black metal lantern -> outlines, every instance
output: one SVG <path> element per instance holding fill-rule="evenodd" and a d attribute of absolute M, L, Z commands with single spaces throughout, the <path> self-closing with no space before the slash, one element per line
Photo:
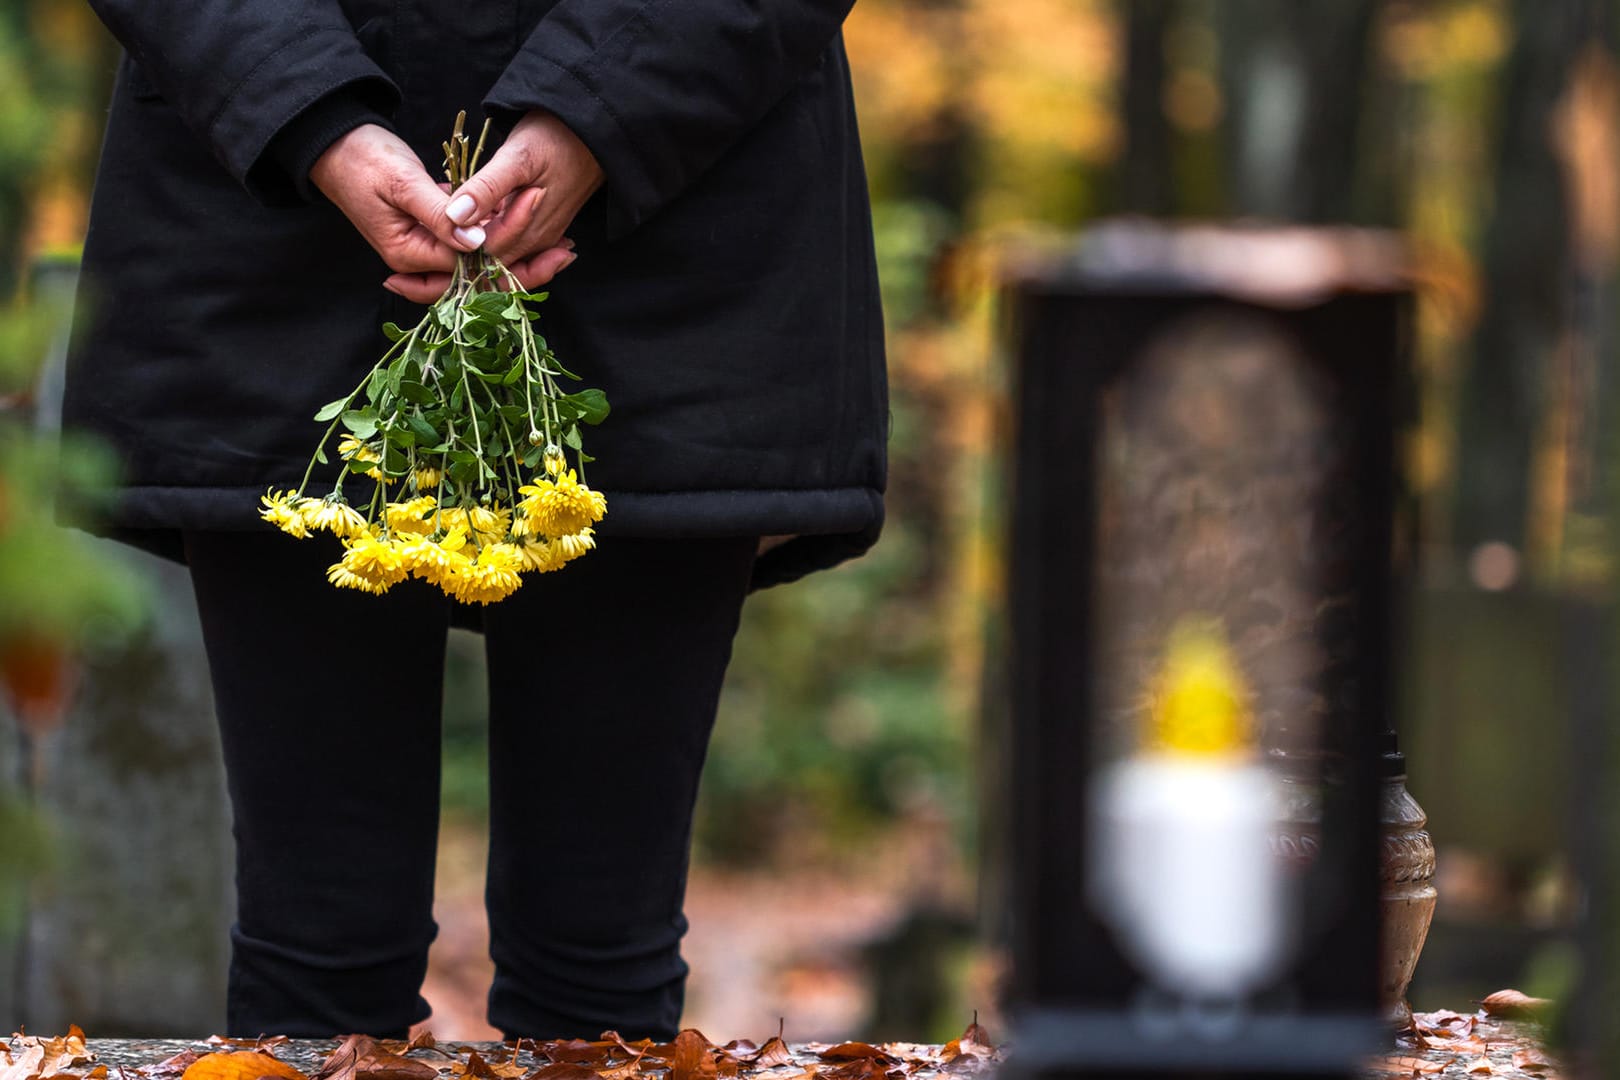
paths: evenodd
<path fill-rule="evenodd" d="M 1349 1075 L 1379 1044 L 1379 784 L 1390 766 L 1394 605 L 1399 511 L 1394 450 L 1404 416 L 1404 330 L 1409 297 L 1388 235 L 1344 230 L 1269 230 L 1115 224 L 1091 230 L 1071 252 L 1030 262 L 1015 276 L 1010 314 L 1017 341 L 1015 508 L 1011 547 L 1009 997 L 1015 1068 L 1040 1075 Z"/>

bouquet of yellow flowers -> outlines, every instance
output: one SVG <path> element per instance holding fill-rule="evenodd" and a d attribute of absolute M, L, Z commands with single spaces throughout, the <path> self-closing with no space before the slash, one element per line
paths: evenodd
<path fill-rule="evenodd" d="M 562 366 L 532 324 L 539 317 L 526 305 L 545 301 L 546 293 L 528 293 L 500 261 L 482 251 L 460 255 L 450 286 L 416 326 L 404 330 L 390 322 L 382 328 L 393 344 L 354 390 L 318 410 L 315 420 L 329 423 L 297 489 L 266 493 L 261 517 L 296 538 L 325 530 L 343 539 L 344 554 L 327 572 L 333 585 L 380 594 L 409 577 L 421 578 L 462 602 L 485 604 L 502 599 L 521 586 L 523 573 L 553 571 L 595 547 L 593 527 L 606 513 L 606 498 L 586 485 L 580 424 L 599 424 L 610 411 L 604 394 L 595 388 L 564 394 L 556 379 L 579 379 Z M 461 114 L 445 151 L 445 169 L 453 190 L 475 172 L 489 125 L 470 154 Z M 325 496 L 309 494 L 316 464 L 329 464 L 325 446 L 343 428 L 336 450 L 343 463 Z M 345 480 L 362 477 L 373 482 L 363 509 L 345 494 Z"/>

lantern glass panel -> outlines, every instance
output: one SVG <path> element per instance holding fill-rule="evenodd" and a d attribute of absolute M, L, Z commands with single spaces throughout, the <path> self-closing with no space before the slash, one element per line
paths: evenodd
<path fill-rule="evenodd" d="M 1180 1009 L 1190 1002 L 1241 1002 L 1277 984 L 1299 952 L 1303 870 L 1291 838 L 1316 804 L 1324 726 L 1332 721 L 1332 621 L 1345 596 L 1342 552 L 1336 547 L 1332 489 L 1346 442 L 1335 433 L 1329 386 L 1292 338 L 1274 322 L 1243 308 L 1212 303 L 1169 322 L 1103 392 L 1099 420 L 1094 650 L 1095 724 L 1087 897 L 1150 993 Z"/>

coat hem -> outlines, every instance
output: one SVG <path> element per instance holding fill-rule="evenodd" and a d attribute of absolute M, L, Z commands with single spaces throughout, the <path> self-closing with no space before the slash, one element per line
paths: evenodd
<path fill-rule="evenodd" d="M 769 550 L 757 560 L 751 589 L 786 583 L 862 554 L 877 540 L 884 518 L 883 493 L 870 487 L 825 489 L 767 489 L 670 492 L 606 492 L 610 511 L 597 530 L 602 537 L 685 538 L 751 535 L 793 535 L 794 539 Z M 267 527 L 256 517 L 260 489 L 179 487 L 143 485 L 119 489 L 89 531 L 183 563 L 181 531 L 250 531 Z"/>

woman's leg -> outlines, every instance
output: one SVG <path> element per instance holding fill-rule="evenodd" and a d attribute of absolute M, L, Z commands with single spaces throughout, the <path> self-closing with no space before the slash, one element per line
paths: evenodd
<path fill-rule="evenodd" d="M 448 602 L 434 590 L 410 582 L 379 598 L 328 585 L 323 571 L 341 553 L 329 537 L 294 540 L 267 530 L 262 533 L 187 533 L 185 540 L 211 670 L 236 838 L 237 923 L 233 924 L 227 1026 L 230 1035 L 328 1036 L 352 1032 L 398 1036 L 429 1011 L 419 992 L 435 927 L 431 914 L 439 805 L 439 726 Z"/>
<path fill-rule="evenodd" d="M 496 968 L 488 1019 L 508 1037 L 592 1037 L 610 1028 L 628 1036 L 670 1038 L 677 1032 L 687 969 L 679 952 L 693 804 L 724 674 L 753 563 L 755 539 L 645 540 L 608 538 L 596 551 L 558 572 L 528 579 L 516 595 L 487 609 L 485 625 L 491 692 L 491 841 L 486 895 Z"/>

